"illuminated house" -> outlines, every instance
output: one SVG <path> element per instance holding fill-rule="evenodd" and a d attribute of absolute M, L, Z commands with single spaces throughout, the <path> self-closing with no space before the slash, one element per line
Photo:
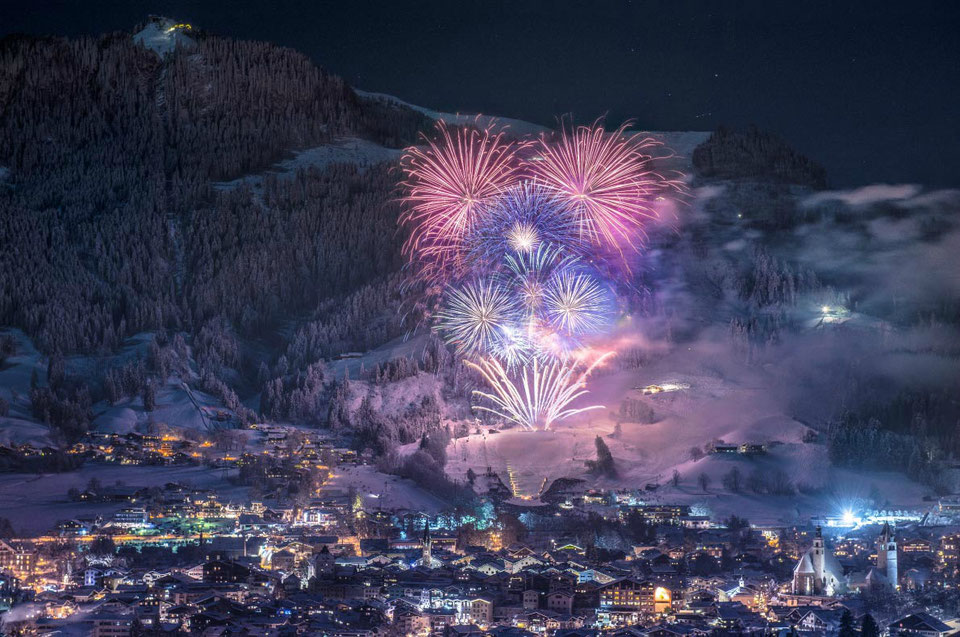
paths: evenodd
<path fill-rule="evenodd" d="M 669 611 L 671 607 L 673 595 L 671 590 L 659 583 L 647 580 L 641 581 L 630 578 L 623 578 L 599 587 L 601 609 L 606 611 L 615 612 L 657 614 Z"/>
<path fill-rule="evenodd" d="M 0 539 L 0 572 L 7 572 L 21 579 L 33 574 L 36 563 L 36 554 L 18 546 L 14 546 Z"/>
<path fill-rule="evenodd" d="M 493 605 L 491 601 L 480 598 L 470 600 L 469 605 L 469 616 L 471 623 L 475 623 L 484 626 L 491 624 L 493 619 Z"/>
<path fill-rule="evenodd" d="M 142 507 L 125 507 L 114 514 L 113 525 L 125 528 L 141 528 L 150 526 L 147 511 Z"/>
<path fill-rule="evenodd" d="M 203 564 L 202 570 L 203 574 L 203 582 L 217 584 L 240 582 L 245 581 L 250 575 L 249 569 L 237 563 L 219 560 L 212 560 Z"/>

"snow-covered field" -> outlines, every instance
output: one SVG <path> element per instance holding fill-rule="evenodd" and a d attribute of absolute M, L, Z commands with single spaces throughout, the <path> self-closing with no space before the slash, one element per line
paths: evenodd
<path fill-rule="evenodd" d="M 116 433 L 146 432 L 156 425 L 199 431 L 206 431 L 217 426 L 209 416 L 217 412 L 231 413 L 215 397 L 188 386 L 180 377 L 172 376 L 156 392 L 156 407 L 150 412 L 144 411 L 142 397 L 126 397 L 112 405 L 102 401 L 93 405 L 92 430 Z M 48 428 L 32 418 L 30 403 L 31 376 L 35 373 L 41 383 L 45 383 L 47 370 L 47 358 L 39 353 L 30 339 L 18 329 L 0 330 L 0 335 L 9 334 L 15 338 L 16 352 L 0 369 L 0 396 L 10 404 L 9 416 L 0 417 L 0 444 L 30 444 L 44 446 L 53 444 Z M 110 359 L 110 365 L 118 366 L 139 357 L 145 357 L 152 334 L 141 333 L 128 339 L 124 348 Z M 69 356 L 65 362 L 69 374 L 80 378 L 96 376 L 104 367 L 105 361 L 99 358 L 84 356 Z"/>
<path fill-rule="evenodd" d="M 640 370 L 618 372 L 594 378 L 589 385 L 593 392 L 583 400 L 616 409 L 622 396 L 642 399 L 655 410 L 655 424 L 623 423 L 621 437 L 611 437 L 616 423 L 609 410 L 585 413 L 557 424 L 552 431 L 530 432 L 514 429 L 493 433 L 477 434 L 452 442 L 448 450 L 448 473 L 462 480 L 469 468 L 478 474 L 490 466 L 518 495 L 536 496 L 543 486 L 560 477 L 582 478 L 595 487 L 643 489 L 649 483 L 661 485 L 651 500 L 698 505 L 720 518 L 735 513 L 758 523 L 785 523 L 819 514 L 836 515 L 845 504 L 881 491 L 888 500 L 890 508 L 922 508 L 930 489 L 914 483 L 901 474 L 890 472 L 860 472 L 831 467 L 824 444 L 802 442 L 808 428 L 784 413 L 762 370 L 727 365 L 725 374 L 718 373 L 707 354 L 690 349 Z M 744 479 L 755 470 L 766 476 L 782 470 L 793 484 L 811 493 L 789 496 L 755 495 L 745 488 L 739 493 L 732 493 L 722 485 L 723 475 L 737 465 Z M 765 444 L 768 453 L 755 456 L 711 454 L 694 462 L 690 450 L 720 440 L 729 444 Z M 615 459 L 619 477 L 613 479 L 590 475 L 584 461 L 596 458 L 595 437 L 601 435 Z M 689 384 L 689 389 L 643 397 L 635 388 L 670 381 Z M 699 485 L 700 473 L 708 475 L 709 485 L 705 492 Z M 682 475 L 677 488 L 670 483 L 674 468 Z"/>
<path fill-rule="evenodd" d="M 381 473 L 369 465 L 359 465 L 355 466 L 340 466 L 325 486 L 325 490 L 349 492 L 350 488 L 363 495 L 365 508 L 374 509 L 381 506 L 388 509 L 405 509 L 427 513 L 436 513 L 446 509 L 446 503 L 420 489 L 411 481 L 394 476 Z"/>
<path fill-rule="evenodd" d="M 215 427 L 215 421 L 209 416 L 219 411 L 229 412 L 217 399 L 203 392 L 193 389 L 176 377 L 171 377 L 165 385 L 157 391 L 155 408 L 151 411 L 145 412 L 141 397 L 121 399 L 115 406 L 100 402 L 95 407 L 95 415 L 92 425 L 95 430 L 122 434 L 134 431 L 143 433 L 155 426 L 162 426 L 171 428 L 206 432 Z"/>
<path fill-rule="evenodd" d="M 468 125 L 477 124 L 485 126 L 495 123 L 499 125 L 508 127 L 511 132 L 521 135 L 535 135 L 548 130 L 546 127 L 520 120 L 515 119 L 472 114 L 450 113 L 438 111 L 408 103 L 394 96 L 382 93 L 354 90 L 358 95 L 367 99 L 403 106 L 419 112 L 434 120 L 441 120 L 448 124 L 455 125 Z"/>
<path fill-rule="evenodd" d="M 58 520 L 80 517 L 101 516 L 108 517 L 125 505 L 118 503 L 76 503 L 68 500 L 67 491 L 71 488 L 82 489 L 95 477 L 105 488 L 120 484 L 128 488 L 161 486 L 169 482 L 177 482 L 197 488 L 215 488 L 222 502 L 241 501 L 245 492 L 242 487 L 237 487 L 227 480 L 231 473 L 202 467 L 184 466 L 163 467 L 86 464 L 77 471 L 51 474 L 34 474 L 0 473 L 0 517 L 7 517 L 18 532 L 27 534 L 51 530 Z"/>

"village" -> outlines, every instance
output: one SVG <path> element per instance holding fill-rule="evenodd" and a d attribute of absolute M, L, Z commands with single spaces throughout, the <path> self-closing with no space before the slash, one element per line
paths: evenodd
<path fill-rule="evenodd" d="M 960 506 L 948 497 L 932 503 L 929 511 L 845 511 L 792 526 L 756 525 L 735 516 L 719 521 L 691 506 L 661 500 L 655 484 L 636 489 L 596 489 L 577 479 L 556 479 L 534 501 L 515 497 L 506 477 L 489 468 L 473 478 L 480 506 L 427 513 L 397 505 L 392 499 L 336 483 L 336 474 L 365 467 L 368 459 L 292 428 L 254 425 L 250 430 L 190 441 L 169 435 L 94 434 L 69 450 L 92 464 L 202 463 L 246 487 L 244 500 L 223 498 L 217 490 L 172 482 L 148 486 L 90 483 L 67 494 L 77 513 L 39 535 L 5 537 L 0 544 L 0 608 L 8 634 L 47 634 L 77 626 L 93 635 L 202 634 L 473 635 L 592 635 L 602 631 L 626 631 L 632 635 L 768 634 L 834 634 L 851 625 L 878 634 L 947 635 L 959 628 L 955 617 L 925 612 L 927 605 L 960 598 Z M 231 451 L 231 436 L 252 435 L 259 453 Z M 718 445 L 711 453 L 762 453 L 762 448 Z M 84 515 L 84 507 L 109 504 L 113 513 Z M 22 454 L 51 452 L 17 449 Z"/>

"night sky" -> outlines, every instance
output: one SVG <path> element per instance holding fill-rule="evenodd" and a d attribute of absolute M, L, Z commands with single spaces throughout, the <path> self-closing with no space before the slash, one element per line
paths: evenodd
<path fill-rule="evenodd" d="M 152 12 L 188 21 L 217 34 L 270 41 L 296 48 L 359 88 L 393 94 L 413 103 L 448 111 L 483 112 L 551 124 L 557 114 L 571 112 L 582 122 L 606 113 L 613 122 L 634 117 L 642 128 L 654 130 L 710 130 L 721 124 L 743 126 L 751 123 L 779 134 L 827 168 L 831 185 L 841 187 L 877 182 L 915 182 L 935 186 L 960 186 L 960 2 L 796 2 L 676 1 L 507 2 L 452 0 L 444 2 L 280 1 L 74 1 L 0 0 L 0 34 L 17 32 L 72 35 L 129 29 Z"/>

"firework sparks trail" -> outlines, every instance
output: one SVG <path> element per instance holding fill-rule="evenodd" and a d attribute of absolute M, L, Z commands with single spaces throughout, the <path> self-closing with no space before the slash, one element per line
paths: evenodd
<path fill-rule="evenodd" d="M 651 169 L 649 150 L 658 144 L 653 139 L 627 134 L 627 123 L 609 134 L 597 123 L 592 126 L 563 126 L 559 139 L 553 142 L 541 137 L 539 147 L 539 161 L 533 163 L 532 170 L 535 177 L 556 193 L 557 197 L 567 202 L 576 213 L 583 238 L 596 245 L 607 244 L 622 254 L 622 246 L 636 248 L 635 241 L 642 239 L 644 222 L 657 216 L 653 203 L 657 192 L 673 184 Z"/>
<path fill-rule="evenodd" d="M 465 127 L 452 131 L 441 120 L 437 125 L 438 136 L 434 139 L 424 136 L 425 148 L 409 147 L 400 161 L 405 175 L 407 209 L 399 221 L 412 231 L 403 249 L 411 260 L 432 262 L 439 271 L 458 262 L 462 238 L 473 228 L 482 205 L 519 181 L 522 168 L 516 157 L 517 152 L 526 142 L 510 140 L 489 126 L 481 130 Z"/>
<path fill-rule="evenodd" d="M 494 359 L 480 359 L 479 363 L 464 361 L 468 366 L 479 372 L 490 386 L 493 393 L 479 390 L 473 391 L 474 395 L 489 402 L 492 406 L 477 404 L 474 409 L 488 412 L 518 424 L 528 430 L 548 430 L 553 423 L 590 410 L 603 409 L 602 404 L 576 408 L 569 406 L 576 398 L 588 393 L 585 387 L 587 376 L 614 352 L 608 352 L 598 358 L 581 372 L 577 373 L 577 363 L 563 363 L 555 362 L 541 365 L 537 359 L 523 369 L 517 380 L 513 380 L 501 364 Z"/>

